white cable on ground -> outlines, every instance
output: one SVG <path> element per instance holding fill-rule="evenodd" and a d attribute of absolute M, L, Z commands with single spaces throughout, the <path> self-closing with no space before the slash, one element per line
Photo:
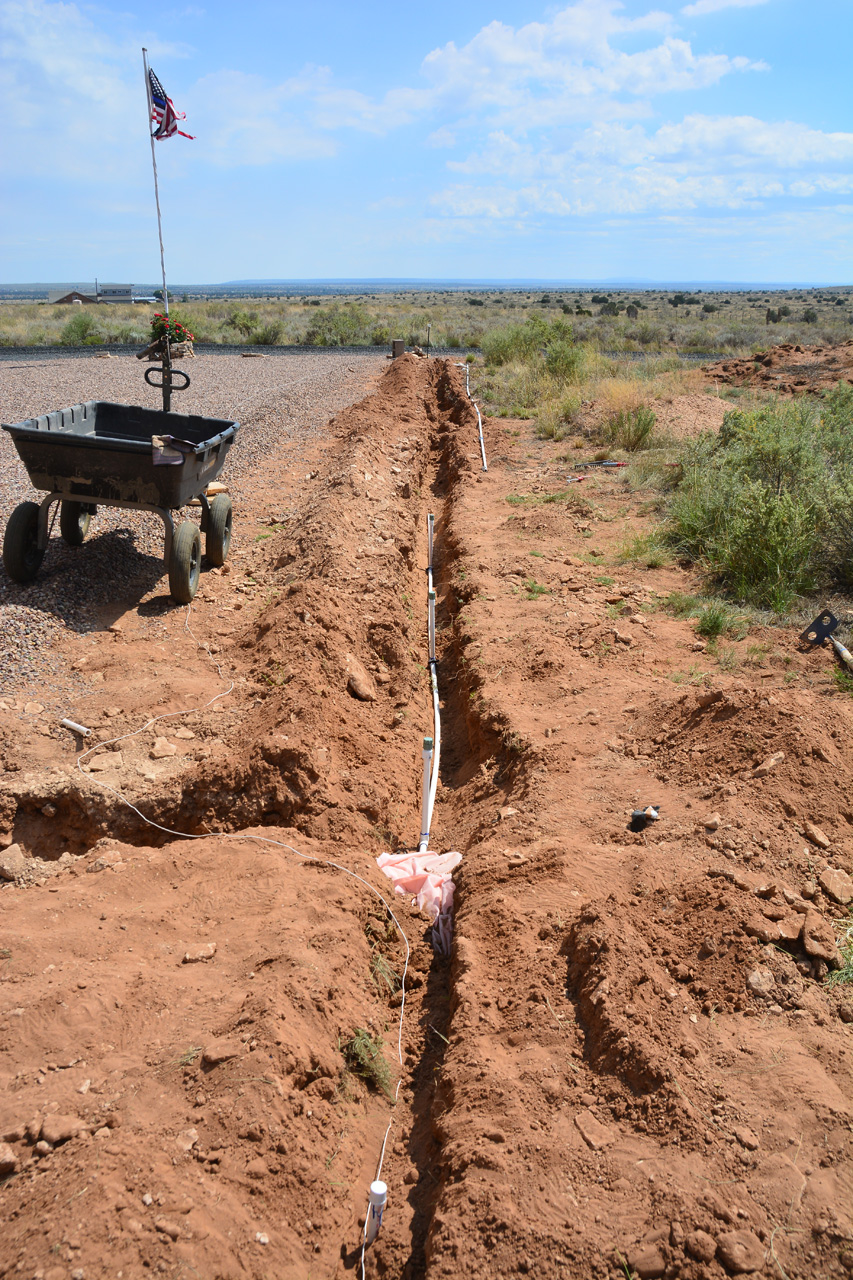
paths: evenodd
<path fill-rule="evenodd" d="M 473 405 L 477 414 L 479 442 L 484 472 L 488 471 L 484 442 L 482 419 L 478 405 L 471 395 L 470 390 L 469 371 L 469 367 L 468 363 L 457 362 L 456 367 L 464 368 L 466 373 L 466 394 Z"/>
<path fill-rule="evenodd" d="M 267 845 L 279 850 L 286 850 L 304 862 L 327 866 L 338 870 L 364 885 L 385 907 L 403 941 L 405 948 L 405 958 L 401 979 L 401 1001 L 398 1028 L 398 1043 L 397 1050 L 400 1072 L 394 1096 L 394 1107 L 398 1101 L 403 1069 L 402 1038 L 406 999 L 406 980 L 411 952 L 408 938 L 385 897 L 366 879 L 350 869 L 332 860 L 304 854 L 293 846 L 270 837 L 222 832 L 189 833 L 170 828 L 147 817 L 118 790 L 100 779 L 93 780 L 104 790 L 114 795 L 148 825 L 166 834 L 185 839 L 222 839 L 234 842 L 243 841 Z M 376 1226 L 371 1241 L 380 1228 L 382 1205 L 374 1189 L 380 1178 L 388 1139 L 394 1121 L 393 1112 L 383 1139 L 376 1176 L 371 1190 L 362 1243 L 361 1258 L 362 1280 L 366 1280 L 364 1255 L 369 1225 Z M 215 696 L 202 706 L 153 717 L 140 729 L 97 744 L 77 756 L 77 768 L 83 773 L 81 762 L 95 750 L 138 736 L 158 721 L 187 715 L 202 711 L 232 692 L 235 683 L 231 681 L 228 688 Z M 204 650 L 223 680 L 222 671 L 210 652 L 209 646 L 200 643 L 188 624 L 192 608 L 189 604 L 184 627 L 200 649 Z"/>

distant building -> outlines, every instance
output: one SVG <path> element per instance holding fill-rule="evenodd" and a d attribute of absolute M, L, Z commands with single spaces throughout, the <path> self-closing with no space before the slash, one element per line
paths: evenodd
<path fill-rule="evenodd" d="M 101 284 L 97 291 L 98 302 L 119 303 L 124 303 L 128 304 L 133 301 L 132 292 L 132 286 L 129 284 Z"/>
<path fill-rule="evenodd" d="M 48 304 L 66 305 L 75 303 L 95 305 L 99 302 L 97 296 L 93 293 L 87 293 L 75 288 L 49 289 L 48 296 Z"/>
<path fill-rule="evenodd" d="M 93 305 L 100 303 L 117 303 L 128 304 L 133 303 L 132 286 L 128 284 L 98 284 L 96 281 L 94 285 L 84 284 L 62 286 L 48 291 L 48 304 L 65 305 L 76 303 Z"/>

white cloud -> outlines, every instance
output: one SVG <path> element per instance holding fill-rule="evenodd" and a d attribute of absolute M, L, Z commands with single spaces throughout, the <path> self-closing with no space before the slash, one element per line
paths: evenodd
<path fill-rule="evenodd" d="M 577 216 L 596 210 L 603 213 L 633 213 L 709 207 L 738 208 L 785 196 L 795 199 L 853 191 L 853 133 L 824 133 L 793 122 L 768 123 L 753 117 L 713 117 L 694 115 L 650 133 L 640 124 L 607 123 L 582 130 L 561 149 L 548 140 L 513 136 L 506 130 L 492 131 L 484 146 L 461 161 L 450 161 L 448 169 L 475 181 L 451 185 L 435 197 L 435 206 L 453 216 L 523 217 L 538 214 Z"/>
<path fill-rule="evenodd" d="M 745 8 L 754 7 L 768 2 L 768 0 L 695 0 L 695 2 L 683 7 L 681 12 L 688 16 L 701 16 L 731 8 Z"/>

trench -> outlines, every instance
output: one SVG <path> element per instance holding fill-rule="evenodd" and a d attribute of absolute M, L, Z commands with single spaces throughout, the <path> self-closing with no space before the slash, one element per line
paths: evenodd
<path fill-rule="evenodd" d="M 424 388 L 426 415 L 421 483 L 406 504 L 412 546 L 403 577 L 411 594 L 417 649 L 426 653 L 427 512 L 435 514 L 434 578 L 437 596 L 437 667 L 442 723 L 440 781 L 433 824 L 436 848 L 458 848 L 464 859 L 455 876 L 457 910 L 466 898 L 465 853 L 476 845 L 477 833 L 462 794 L 487 761 L 491 771 L 484 785 L 497 802 L 503 804 L 522 780 L 523 762 L 506 745 L 507 724 L 479 703 L 480 678 L 469 658 L 465 608 L 476 592 L 460 570 L 461 552 L 454 530 L 454 503 L 458 486 L 472 482 L 469 454 L 477 439 L 475 412 L 449 370 L 439 373 L 435 364 Z M 448 1048 L 447 1034 L 454 1005 L 454 968 L 450 959 L 433 952 L 423 987 L 411 993 L 404 1029 L 406 1078 L 395 1127 L 404 1137 L 405 1156 L 419 1176 L 411 1187 L 392 1187 L 395 1198 L 406 1197 L 411 1215 L 405 1236 L 391 1214 L 368 1258 L 368 1274 L 382 1274 L 392 1258 L 405 1280 L 420 1280 L 427 1275 L 427 1240 L 444 1177 L 436 1115 L 442 1106 L 435 1095 Z M 201 835 L 215 823 L 220 834 L 231 834 L 250 827 L 288 827 L 315 837 L 323 806 L 315 770 L 304 751 L 283 749 L 276 754 L 255 750 L 241 775 L 212 771 L 199 795 L 199 775 L 180 775 L 155 795 L 149 793 L 139 805 L 148 818 L 174 830 Z M 73 776 L 58 787 L 47 782 L 16 797 L 13 789 L 0 798 L 0 805 L 13 805 L 12 838 L 50 862 L 66 850 L 80 856 L 107 835 L 137 847 L 160 846 L 176 838 L 153 827 L 110 792 L 92 792 Z M 432 706 L 427 684 L 423 681 L 417 695 L 419 722 L 432 726 Z M 390 823 L 390 816 L 379 809 L 370 819 Z M 417 815 L 411 814 L 409 841 L 417 828 Z"/>

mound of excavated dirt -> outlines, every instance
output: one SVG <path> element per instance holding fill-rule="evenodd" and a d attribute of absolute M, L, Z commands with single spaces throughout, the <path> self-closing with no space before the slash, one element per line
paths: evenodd
<path fill-rule="evenodd" d="M 853 382 L 853 339 L 836 345 L 807 347 L 786 343 L 771 347 L 763 352 L 756 352 L 752 359 L 736 359 L 703 366 L 704 370 L 716 383 L 739 386 L 753 386 L 776 392 L 781 395 L 819 394 L 830 389 L 841 381 Z"/>
<path fill-rule="evenodd" d="M 84 777 L 36 710 L 5 709 L 15 733 L 0 781 L 0 872 L 15 878 L 0 894 L 0 1276 L 63 1280 L 124 1276 L 296 1277 L 358 1275 L 362 1216 L 389 1121 L 382 1173 L 390 1200 L 365 1273 L 410 1280 L 535 1274 L 561 1280 L 723 1280 L 734 1275 L 841 1280 L 853 1270 L 850 1066 L 853 1008 L 837 948 L 853 888 L 851 701 L 835 686 L 828 652 L 800 653 L 793 630 L 765 629 L 715 655 L 660 600 L 696 588 L 684 569 L 623 559 L 622 545 L 649 528 L 642 495 L 615 473 L 566 489 L 561 448 L 523 424 L 486 422 L 487 474 L 480 471 L 475 420 L 458 368 L 408 356 L 393 362 L 374 394 L 341 413 L 294 475 L 285 450 L 259 481 L 257 505 L 239 512 L 237 557 L 228 572 L 208 571 L 191 623 L 236 686 L 228 699 L 176 721 L 109 745 L 149 716 L 200 707 L 221 685 L 175 609 L 129 608 L 115 632 L 66 638 L 60 653 L 87 692 L 69 684 L 67 709 L 98 731 Z M 421 739 L 433 730 L 426 641 L 426 512 L 434 512 L 442 760 L 431 848 L 460 850 L 452 958 L 434 954 L 427 920 L 399 896 L 392 903 L 411 950 L 403 1005 L 404 943 L 378 895 L 393 896 L 374 859 L 382 849 L 411 847 L 419 830 Z M 181 841 L 148 826 L 115 792 L 155 820 L 199 837 Z M 637 832 L 631 812 L 652 803 L 661 817 Z"/>

